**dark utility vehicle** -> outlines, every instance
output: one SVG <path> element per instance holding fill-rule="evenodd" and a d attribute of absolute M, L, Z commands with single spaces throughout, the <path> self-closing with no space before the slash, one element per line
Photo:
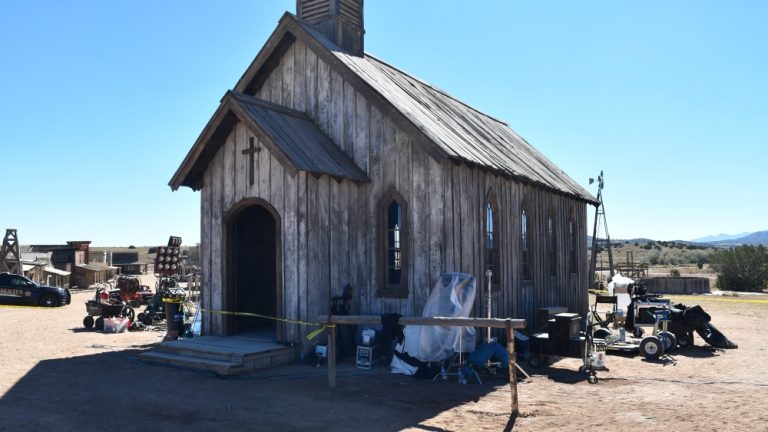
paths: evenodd
<path fill-rule="evenodd" d="M 3 272 L 0 275 L 0 304 L 13 305 L 29 305 L 51 307 L 68 305 L 71 301 L 71 294 L 67 289 L 40 285 L 22 276 Z"/>

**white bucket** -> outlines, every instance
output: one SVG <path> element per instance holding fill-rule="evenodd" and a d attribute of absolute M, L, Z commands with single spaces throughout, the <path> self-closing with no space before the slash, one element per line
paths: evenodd
<path fill-rule="evenodd" d="M 127 331 L 130 321 L 129 319 L 120 317 L 116 317 L 112 318 L 104 318 L 104 333 L 121 333 Z"/>

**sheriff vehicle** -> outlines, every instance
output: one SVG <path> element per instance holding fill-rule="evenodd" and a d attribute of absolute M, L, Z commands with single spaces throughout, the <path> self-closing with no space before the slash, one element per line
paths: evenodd
<path fill-rule="evenodd" d="M 0 275 L 0 304 L 13 305 L 28 305 L 48 307 L 62 306 L 70 304 L 71 300 L 71 295 L 68 289 L 40 285 L 22 276 L 3 272 Z"/>

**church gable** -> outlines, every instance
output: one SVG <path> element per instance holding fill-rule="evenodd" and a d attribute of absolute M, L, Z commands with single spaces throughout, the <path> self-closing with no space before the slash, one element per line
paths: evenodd
<path fill-rule="evenodd" d="M 247 94 L 306 113 L 344 152 L 348 154 L 363 171 L 368 172 L 370 162 L 368 143 L 370 139 L 366 134 L 371 111 L 376 110 L 391 121 L 437 161 L 446 161 L 446 155 L 381 94 L 375 91 L 359 76 L 339 61 L 334 55 L 347 52 L 325 37 L 322 33 L 290 14 L 286 13 L 264 47 L 235 86 L 235 91 Z"/>
<path fill-rule="evenodd" d="M 360 96 L 391 119 L 437 161 L 442 161 L 449 157 L 457 161 L 479 166 L 518 181 L 594 203 L 594 197 L 504 123 L 467 105 L 444 92 L 370 55 L 357 55 L 338 46 L 318 28 L 286 12 L 275 32 L 236 86 L 236 90 L 307 112 L 330 137 L 362 167 L 363 158 L 353 155 L 354 140 L 335 132 L 345 129 L 343 121 L 325 116 L 324 107 L 329 107 L 331 115 L 338 115 L 339 109 L 356 111 L 352 94 Z M 342 111 L 342 119 L 349 121 L 349 111 Z M 326 94 L 334 95 L 324 103 Z M 314 96 L 313 89 L 321 92 Z"/>

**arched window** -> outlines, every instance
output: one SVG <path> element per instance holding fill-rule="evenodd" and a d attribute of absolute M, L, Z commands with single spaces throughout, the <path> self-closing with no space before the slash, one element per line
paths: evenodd
<path fill-rule="evenodd" d="M 557 251 L 556 246 L 557 244 L 554 212 L 550 212 L 547 222 L 547 255 L 548 271 L 551 276 L 556 276 L 557 272 Z"/>
<path fill-rule="evenodd" d="M 576 227 L 573 215 L 571 215 L 568 226 L 569 234 L 569 265 L 571 273 L 578 273 L 577 246 L 577 240 Z"/>
<path fill-rule="evenodd" d="M 531 262 L 530 264 L 531 253 L 530 222 L 525 209 L 521 209 L 521 216 L 520 220 L 521 226 L 521 255 L 522 261 L 521 263 L 523 280 L 531 280 Z"/>
<path fill-rule="evenodd" d="M 381 221 L 380 236 L 381 241 L 379 261 L 379 282 L 378 295 L 382 297 L 393 297 L 404 298 L 408 296 L 407 277 L 407 257 L 408 245 L 407 222 L 407 207 L 403 198 L 393 190 L 384 199 L 380 208 Z"/>
<path fill-rule="evenodd" d="M 485 270 L 492 271 L 491 284 L 494 289 L 498 289 L 498 285 L 500 280 L 500 236 L 497 207 L 494 195 L 490 192 L 485 207 L 485 237 L 484 241 L 485 245 L 484 251 L 485 263 Z"/>

